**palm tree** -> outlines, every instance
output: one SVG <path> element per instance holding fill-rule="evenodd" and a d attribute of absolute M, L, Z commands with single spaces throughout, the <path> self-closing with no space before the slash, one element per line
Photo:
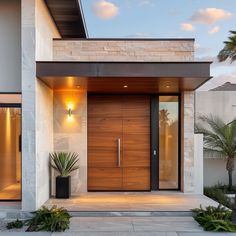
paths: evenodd
<path fill-rule="evenodd" d="M 196 131 L 204 134 L 204 151 L 220 155 L 221 157 L 226 158 L 226 169 L 228 173 L 229 183 L 228 188 L 230 192 L 232 189 L 232 176 L 234 169 L 234 159 L 236 156 L 236 119 L 229 123 L 225 123 L 223 120 L 218 117 L 210 115 L 212 116 L 199 116 L 199 123 L 196 127 Z"/>
<path fill-rule="evenodd" d="M 236 60 L 236 31 L 230 31 L 231 34 L 229 38 L 228 38 L 229 40 L 224 42 L 225 45 L 223 49 L 219 52 L 218 56 L 217 56 L 219 61 L 222 62 L 228 59 L 229 58 L 231 59 L 231 63 L 232 62 Z"/>

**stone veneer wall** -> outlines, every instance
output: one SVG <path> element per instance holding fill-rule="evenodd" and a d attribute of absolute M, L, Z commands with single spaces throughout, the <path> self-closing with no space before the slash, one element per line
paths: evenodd
<path fill-rule="evenodd" d="M 21 45 L 22 51 L 22 75 L 21 73 L 22 81 L 22 209 L 26 211 L 31 211 L 36 209 L 42 205 L 49 197 L 49 183 L 48 160 L 48 155 L 49 151 L 53 151 L 53 137 L 52 106 L 52 91 L 44 84 L 36 79 L 36 60 L 52 60 L 52 38 L 58 36 L 55 32 L 55 25 L 53 28 L 53 21 L 49 22 L 50 18 L 46 21 L 41 19 L 50 14 L 46 10 L 43 0 L 21 0 L 22 12 L 22 23 L 21 27 L 22 39 Z"/>
<path fill-rule="evenodd" d="M 194 180 L 194 112 L 195 92 L 183 92 L 181 96 L 181 118 L 182 116 L 181 125 L 182 126 L 181 133 L 181 155 L 182 163 L 181 162 L 182 170 L 182 174 L 181 172 L 182 178 L 181 177 L 182 183 L 182 191 L 186 193 L 194 193 L 195 191 Z"/>
<path fill-rule="evenodd" d="M 82 192 L 87 192 L 87 92 L 71 91 L 54 91 L 54 101 L 53 105 L 54 121 L 54 150 L 57 151 L 75 152 L 79 154 L 79 164 L 80 168 L 79 171 L 74 171 L 72 175 L 72 195 L 77 195 Z M 67 112 L 68 107 L 72 107 L 72 118 L 68 117 Z M 55 188 L 53 184 L 56 181 L 52 181 L 52 194 L 54 194 Z"/>
<path fill-rule="evenodd" d="M 108 39 L 110 40 L 103 39 L 105 40 L 54 40 L 53 45 L 53 60 L 58 61 L 151 61 L 193 61 L 194 57 L 194 40 L 151 40 L 147 39 L 141 40 L 116 40 Z"/>
<path fill-rule="evenodd" d="M 37 207 L 39 207 L 48 200 L 49 196 L 49 153 L 53 151 L 53 91 L 40 80 L 36 80 L 36 175 L 36 199 Z"/>

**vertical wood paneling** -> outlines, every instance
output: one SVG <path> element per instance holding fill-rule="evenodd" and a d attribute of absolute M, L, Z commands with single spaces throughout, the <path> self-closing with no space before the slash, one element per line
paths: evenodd
<path fill-rule="evenodd" d="M 88 105 L 88 190 L 150 190 L 150 96 L 122 95 L 90 95 Z M 117 138 L 121 138 L 121 167 L 117 166 Z"/>

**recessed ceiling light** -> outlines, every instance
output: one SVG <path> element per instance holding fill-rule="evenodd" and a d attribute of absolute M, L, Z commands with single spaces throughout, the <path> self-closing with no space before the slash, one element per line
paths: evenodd
<path fill-rule="evenodd" d="M 76 87 L 78 90 L 81 86 L 80 85 L 76 85 Z"/>
<path fill-rule="evenodd" d="M 166 85 L 166 88 L 170 88 L 170 85 Z"/>
<path fill-rule="evenodd" d="M 127 88 L 128 88 L 128 85 L 125 85 L 122 87 Z"/>

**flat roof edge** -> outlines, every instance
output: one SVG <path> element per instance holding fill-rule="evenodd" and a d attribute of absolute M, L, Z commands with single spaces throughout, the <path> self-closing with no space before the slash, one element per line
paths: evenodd
<path fill-rule="evenodd" d="M 69 40 L 67 41 L 78 40 L 95 41 L 193 41 L 194 43 L 195 39 L 196 38 L 55 38 L 52 40 Z"/>
<path fill-rule="evenodd" d="M 36 63 L 66 63 L 71 64 L 75 63 L 88 64 L 211 64 L 214 62 L 212 61 L 36 61 Z"/>

